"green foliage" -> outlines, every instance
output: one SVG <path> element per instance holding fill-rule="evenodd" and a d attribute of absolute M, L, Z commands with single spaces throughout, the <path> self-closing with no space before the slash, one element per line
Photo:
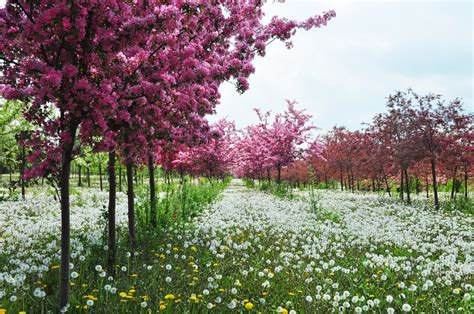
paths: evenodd
<path fill-rule="evenodd" d="M 188 221 L 200 213 L 209 204 L 214 201 L 219 194 L 225 187 L 230 180 L 225 178 L 223 182 L 204 180 L 200 179 L 195 185 L 187 180 L 181 184 L 174 182 L 170 184 L 163 183 L 157 185 L 156 209 L 157 211 L 157 221 L 160 228 L 176 224 L 180 225 Z M 148 229 L 150 218 L 150 208 L 149 185 L 139 186 L 137 192 L 136 210 L 139 226 Z"/>
<path fill-rule="evenodd" d="M 452 200 L 441 204 L 441 208 L 444 210 L 449 211 L 459 211 L 470 215 L 474 215 L 474 199 L 470 198 L 466 200 L 463 196 L 459 196 L 454 200 Z"/>
<path fill-rule="evenodd" d="M 20 194 L 17 190 L 0 188 L 0 202 L 5 201 L 18 201 L 20 198 Z"/>
<path fill-rule="evenodd" d="M 320 204 L 321 200 L 321 196 L 317 191 L 316 193 L 315 188 L 313 184 L 309 184 L 309 199 L 310 207 L 312 212 L 315 213 L 319 211 L 321 206 Z"/>
<path fill-rule="evenodd" d="M 247 188 L 253 188 L 255 187 L 255 183 L 254 180 L 245 178 L 242 180 L 244 184 Z"/>
<path fill-rule="evenodd" d="M 279 183 L 279 184 L 273 181 L 263 181 L 258 187 L 259 190 L 264 192 L 268 192 L 280 198 L 291 200 L 295 199 L 297 196 L 294 192 L 294 190 L 291 184 L 287 182 L 283 181 Z"/>
<path fill-rule="evenodd" d="M 32 130 L 32 125 L 24 119 L 22 112 L 23 108 L 27 105 L 19 101 L 10 101 L 0 100 L 0 172 L 3 173 L 7 172 L 6 170 L 10 168 L 15 169 L 18 165 L 21 151 L 20 146 L 17 141 L 16 136 L 25 131 Z"/>

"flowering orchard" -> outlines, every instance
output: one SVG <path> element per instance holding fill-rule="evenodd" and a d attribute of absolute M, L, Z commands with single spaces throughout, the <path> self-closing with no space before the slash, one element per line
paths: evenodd
<path fill-rule="evenodd" d="M 38 2 L 8 1 L 0 11 L 1 23 L 2 95 L 7 99 L 23 100 L 25 117 L 35 128 L 28 144 L 34 149 L 28 160 L 32 166 L 24 173 L 25 178 L 47 176 L 58 187 L 61 204 L 62 239 L 60 301 L 60 310 L 66 310 L 68 306 L 70 239 L 70 185 L 71 162 L 81 151 L 81 146 L 88 146 L 94 151 L 109 152 L 108 168 L 110 181 L 109 217 L 116 215 L 115 183 L 114 176 L 116 154 L 120 155 L 126 166 L 130 247 L 136 246 L 134 200 L 133 167 L 147 162 L 152 174 L 156 155 L 167 151 L 171 143 L 183 142 L 189 145 L 207 138 L 205 115 L 213 112 L 219 99 L 218 86 L 225 81 L 234 80 L 238 91 L 243 92 L 249 88 L 247 78 L 255 71 L 251 61 L 257 56 L 264 56 L 266 45 L 275 40 L 281 40 L 290 46 L 290 39 L 297 29 L 309 30 L 326 24 L 336 14 L 331 11 L 300 22 L 274 17 L 268 25 L 261 22 L 263 14 L 261 1 L 223 1 L 201 2 L 175 1 L 164 4 L 160 1 L 44 1 Z M 111 242 L 110 265 L 115 260 L 114 217 L 109 226 Z M 154 182 L 150 180 L 152 191 L 151 212 L 155 217 Z"/>
<path fill-rule="evenodd" d="M 0 10 L 0 96 L 0 313 L 100 312 L 249 312 L 262 313 L 367 312 L 472 311 L 472 211 L 473 115 L 463 112 L 460 99 L 445 103 L 438 94 L 420 95 L 411 90 L 388 96 L 387 112 L 376 116 L 367 128 L 353 132 L 339 126 L 322 136 L 309 114 L 294 101 L 288 101 L 285 111 L 276 113 L 254 110 L 259 122 L 239 130 L 233 121 L 223 120 L 211 124 L 207 119 L 220 103 L 219 86 L 230 81 L 241 94 L 250 88 L 248 80 L 255 70 L 254 59 L 265 56 L 268 44 L 278 41 L 291 48 L 294 34 L 324 27 L 337 15 L 331 10 L 300 21 L 275 16 L 265 22 L 264 1 L 141 1 L 34 1 L 8 0 Z"/>
<path fill-rule="evenodd" d="M 299 117 L 300 124 L 287 123 L 281 130 L 287 136 L 277 135 L 279 120 L 277 116 L 272 129 L 273 134 L 266 132 L 268 121 L 249 127 L 241 141 L 237 143 L 236 173 L 245 178 L 262 181 L 266 178 L 274 178 L 278 183 L 281 179 L 296 186 L 303 184 L 314 183 L 326 188 L 339 186 L 341 190 L 382 192 L 391 196 L 397 194 L 401 200 L 410 204 L 414 193 L 418 195 L 424 193 L 428 199 L 432 197 L 434 206 L 439 209 L 441 200 L 439 190 L 449 193 L 449 199 L 455 201 L 458 197 L 468 201 L 474 160 L 474 115 L 463 111 L 462 102 L 458 99 L 447 102 L 443 100 L 440 95 L 431 94 L 420 96 L 410 89 L 405 92 L 398 92 L 388 96 L 387 112 L 376 115 L 371 123 L 361 130 L 351 131 L 343 127 L 335 127 L 327 134 L 306 134 L 312 127 L 305 127 L 307 116 Z M 281 139 L 272 143 L 275 138 Z"/>

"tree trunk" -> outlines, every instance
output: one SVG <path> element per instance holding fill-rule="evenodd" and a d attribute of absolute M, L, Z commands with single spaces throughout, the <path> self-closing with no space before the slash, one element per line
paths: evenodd
<path fill-rule="evenodd" d="M 119 191 L 122 192 L 122 168 L 120 164 L 119 165 Z"/>
<path fill-rule="evenodd" d="M 410 191 L 409 182 L 410 184 L 409 180 L 407 168 L 404 169 L 405 178 L 405 182 L 407 198 L 407 203 L 410 204 L 411 204 Z"/>
<path fill-rule="evenodd" d="M 26 191 L 25 190 L 25 181 L 23 177 L 24 175 L 24 171 L 26 167 L 26 154 L 25 147 L 26 146 L 22 145 L 21 168 L 20 171 L 20 175 L 21 191 L 22 199 L 25 200 Z"/>
<path fill-rule="evenodd" d="M 388 181 L 387 175 L 384 170 L 385 169 L 381 168 L 382 170 L 383 175 L 385 184 L 386 186 L 387 191 L 390 197 L 391 197 L 391 190 L 390 185 Z"/>
<path fill-rule="evenodd" d="M 127 186 L 128 208 L 128 218 L 129 238 L 129 242 L 132 252 L 135 247 L 135 226 L 134 203 L 134 193 L 133 170 L 133 165 L 131 160 L 127 159 L 126 163 L 127 181 Z"/>
<path fill-rule="evenodd" d="M 103 191 L 103 185 L 102 174 L 102 170 L 101 163 L 99 163 L 99 174 L 100 186 L 100 190 Z M 114 175 L 115 173 L 115 168 L 114 170 Z"/>
<path fill-rule="evenodd" d="M 180 181 L 180 185 L 183 185 L 185 180 L 185 176 L 184 171 L 179 171 Z"/>
<path fill-rule="evenodd" d="M 267 168 L 267 175 L 268 183 L 270 184 L 271 181 L 270 170 L 271 169 Z"/>
<path fill-rule="evenodd" d="M 78 165 L 78 187 L 81 187 L 82 185 L 81 170 L 81 165 Z"/>
<path fill-rule="evenodd" d="M 436 168 L 436 163 L 434 158 L 432 158 L 431 161 L 431 166 L 433 181 L 434 200 L 436 209 L 439 209 L 439 204 L 437 187 Z"/>
<path fill-rule="evenodd" d="M 349 174 L 349 178 L 348 178 L 351 190 L 351 191 L 353 194 L 355 190 L 354 177 L 352 169 L 352 166 L 351 166 Z"/>
<path fill-rule="evenodd" d="M 12 183 L 12 168 L 10 164 L 9 166 L 9 184 L 11 187 Z"/>
<path fill-rule="evenodd" d="M 87 184 L 90 189 L 91 186 L 90 173 L 90 169 L 91 168 L 87 167 L 87 175 L 86 173 L 87 180 Z"/>
<path fill-rule="evenodd" d="M 340 177 L 341 187 L 341 191 L 344 191 L 344 182 L 342 169 L 340 169 Z"/>
<path fill-rule="evenodd" d="M 277 166 L 277 183 L 280 184 L 281 182 L 281 166 Z"/>
<path fill-rule="evenodd" d="M 468 198 L 468 174 L 467 167 L 465 167 L 464 172 L 464 195 L 466 201 Z"/>
<path fill-rule="evenodd" d="M 73 148 L 75 137 L 76 128 L 72 128 L 70 133 L 72 138 L 69 143 L 65 144 L 61 162 L 60 179 L 60 194 L 61 216 L 61 251 L 60 274 L 59 305 L 60 310 L 68 306 L 69 298 L 69 293 L 70 249 L 70 206 L 69 191 L 70 175 L 72 155 Z"/>
<path fill-rule="evenodd" d="M 115 169 L 116 155 L 115 151 L 109 152 L 108 169 L 109 194 L 108 215 L 108 253 L 107 268 L 110 275 L 115 276 L 116 246 L 116 182 Z"/>
<path fill-rule="evenodd" d="M 426 189 L 426 198 L 429 198 L 429 183 L 428 176 L 425 177 Z"/>
<path fill-rule="evenodd" d="M 154 173 L 154 163 L 153 156 L 149 153 L 148 160 L 149 177 L 150 193 L 150 213 L 151 219 L 150 219 L 152 227 L 156 227 L 157 223 L 156 202 L 156 191 Z"/>
<path fill-rule="evenodd" d="M 454 199 L 454 195 L 456 182 L 457 166 L 455 166 L 453 175 L 452 184 L 451 196 L 450 197 L 452 201 Z"/>
<path fill-rule="evenodd" d="M 403 202 L 404 200 L 404 196 L 403 187 L 404 179 L 403 181 L 404 176 L 403 172 L 403 168 L 401 166 L 401 170 L 400 185 L 400 198 Z"/>

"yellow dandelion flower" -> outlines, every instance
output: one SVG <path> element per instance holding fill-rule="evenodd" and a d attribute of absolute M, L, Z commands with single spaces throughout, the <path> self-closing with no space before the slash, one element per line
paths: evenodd
<path fill-rule="evenodd" d="M 189 299 L 192 301 L 197 301 L 197 297 L 194 295 L 192 295 Z"/>
<path fill-rule="evenodd" d="M 119 296 L 124 298 L 125 296 L 126 298 L 127 294 L 126 292 L 121 292 L 120 291 Z"/>
<path fill-rule="evenodd" d="M 165 299 L 173 299 L 176 297 L 172 294 L 167 294 L 166 296 L 165 294 Z"/>
<path fill-rule="evenodd" d="M 132 277 L 138 277 L 138 274 L 132 274 Z"/>
<path fill-rule="evenodd" d="M 26 314 L 26 311 L 20 311 L 19 314 Z"/>
<path fill-rule="evenodd" d="M 161 304 L 159 308 L 161 309 L 159 310 L 165 310 L 166 309 L 166 305 L 165 304 Z"/>
<path fill-rule="evenodd" d="M 54 270 L 54 269 L 58 269 L 61 267 L 58 265 L 54 265 L 50 268 Z"/>
<path fill-rule="evenodd" d="M 0 310 L 0 314 L 6 314 L 6 309 L 1 308 Z"/>
<path fill-rule="evenodd" d="M 160 254 L 159 258 L 160 256 L 160 258 L 165 259 L 165 255 L 164 254 Z"/>
<path fill-rule="evenodd" d="M 134 289 L 130 289 L 129 292 L 131 294 L 135 293 L 137 291 Z"/>
<path fill-rule="evenodd" d="M 294 296 L 296 294 L 292 292 L 287 293 L 291 296 Z"/>
<path fill-rule="evenodd" d="M 288 314 L 288 310 L 286 308 L 282 308 L 281 313 L 284 314 Z"/>
<path fill-rule="evenodd" d="M 198 249 L 194 246 L 192 246 L 191 249 L 192 251 L 196 251 Z"/>
<path fill-rule="evenodd" d="M 268 292 L 264 291 L 260 293 L 262 294 L 260 295 L 264 296 L 268 295 Z"/>
<path fill-rule="evenodd" d="M 254 306 L 251 302 L 247 302 L 246 304 L 245 302 L 245 307 L 247 310 L 251 310 Z"/>
<path fill-rule="evenodd" d="M 180 303 L 183 301 L 181 299 L 177 299 L 176 301 L 175 299 L 175 303 Z"/>

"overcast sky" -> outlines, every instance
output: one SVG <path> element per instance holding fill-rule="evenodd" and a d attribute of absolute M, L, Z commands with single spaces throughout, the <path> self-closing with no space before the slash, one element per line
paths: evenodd
<path fill-rule="evenodd" d="M 280 113 L 286 106 L 285 99 L 298 100 L 300 108 L 306 108 L 313 117 L 312 122 L 325 131 L 337 124 L 353 129 L 359 128 L 362 122 L 370 122 L 374 114 L 385 110 L 386 97 L 395 90 L 411 87 L 422 94 L 430 91 L 442 94 L 448 99 L 459 97 L 463 99 L 466 111 L 474 112 L 473 99 L 473 21 L 473 1 L 366 1 L 334 0 L 330 1 L 314 0 L 288 0 L 282 4 L 269 1 L 266 5 L 266 19 L 276 15 L 299 20 L 332 8 L 338 15 L 325 27 L 307 32 L 301 30 L 294 38 L 294 48 L 288 51 L 282 43 L 274 43 L 268 48 L 266 57 L 255 59 L 256 72 L 250 79 L 250 89 L 242 95 L 238 94 L 232 84 L 226 82 L 221 88 L 222 100 L 212 121 L 225 117 L 236 121 L 238 128 L 257 122 L 252 108 L 256 107 Z"/>
<path fill-rule="evenodd" d="M 313 117 L 313 123 L 325 131 L 337 124 L 353 129 L 359 128 L 362 122 L 369 122 L 374 114 L 385 110 L 385 98 L 395 90 L 411 87 L 420 93 L 431 92 L 442 93 L 447 100 L 457 97 L 463 98 L 466 111 L 474 112 L 473 97 L 473 0 L 428 1 L 424 0 L 413 1 L 409 0 L 388 1 L 384 0 L 287 0 L 284 4 L 268 0 L 266 7 L 266 20 L 275 15 L 300 20 L 330 9 L 336 10 L 337 16 L 325 27 L 307 32 L 301 30 L 294 38 L 294 49 L 287 50 L 282 43 L 276 42 L 269 46 L 266 57 L 255 59 L 256 72 L 250 79 L 250 90 L 240 96 L 231 83 L 225 83 L 221 88 L 222 100 L 217 109 L 217 115 L 210 117 L 211 122 L 224 117 L 236 121 L 238 128 L 257 122 L 252 107 L 277 112 L 283 111 L 286 105 L 285 99 L 297 100 L 300 108 L 305 108 Z M 0 0 L 2 6 L 6 1 Z"/>

